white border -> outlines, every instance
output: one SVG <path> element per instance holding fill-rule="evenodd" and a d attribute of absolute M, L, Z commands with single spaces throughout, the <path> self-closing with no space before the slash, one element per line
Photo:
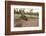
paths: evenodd
<path fill-rule="evenodd" d="M 21 8 L 21 6 L 23 7 L 28 8 L 32 7 L 32 6 L 22 6 L 22 5 L 11 5 L 11 31 L 27 31 L 27 30 L 42 30 L 42 7 L 41 6 L 35 6 L 36 7 L 38 8 L 39 7 L 40 8 L 40 12 L 39 13 L 40 16 L 39 16 L 39 27 L 20 27 L 20 28 L 14 27 L 14 8 L 16 8 L 18 6 L 18 7 Z M 20 6 L 20 7 L 19 6 Z M 33 6 L 34 7 L 34 6 Z"/>

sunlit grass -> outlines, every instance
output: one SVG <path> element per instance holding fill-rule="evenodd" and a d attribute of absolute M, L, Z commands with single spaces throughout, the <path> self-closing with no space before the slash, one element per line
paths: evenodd
<path fill-rule="evenodd" d="M 28 18 L 33 18 L 31 19 L 39 18 L 39 16 L 35 15 L 23 14 Z M 14 14 L 14 18 L 17 19 L 18 19 L 23 15 L 19 14 Z"/>

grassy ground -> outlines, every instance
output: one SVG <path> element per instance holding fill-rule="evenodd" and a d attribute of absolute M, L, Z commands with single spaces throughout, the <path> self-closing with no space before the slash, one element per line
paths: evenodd
<path fill-rule="evenodd" d="M 28 19 L 28 17 L 33 18 L 39 18 L 37 17 L 39 16 L 35 15 L 24 14 Z M 16 19 L 21 17 L 21 14 L 14 14 L 14 16 Z"/>
<path fill-rule="evenodd" d="M 27 21 L 23 19 L 19 19 L 21 18 L 14 20 L 14 24 L 16 25 L 13 26 L 18 27 L 35 27 L 39 25 L 39 19 L 35 18 L 28 18 L 28 20 Z"/>
<path fill-rule="evenodd" d="M 15 25 L 13 26 L 18 27 L 27 27 L 34 26 L 38 26 L 38 22 L 39 20 L 37 15 L 33 15 L 25 14 L 23 14 L 27 17 L 28 21 L 26 21 L 20 18 L 21 16 L 21 14 L 14 14 L 14 23 Z"/>

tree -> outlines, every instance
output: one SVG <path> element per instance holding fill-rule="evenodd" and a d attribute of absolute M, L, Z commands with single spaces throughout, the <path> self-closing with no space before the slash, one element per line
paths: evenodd
<path fill-rule="evenodd" d="M 30 13 L 32 13 L 33 9 L 32 10 L 31 8 Z"/>
<path fill-rule="evenodd" d="M 16 12 L 15 7 L 14 9 L 14 15 Z"/>
<path fill-rule="evenodd" d="M 19 18 L 26 20 L 27 22 L 27 16 L 26 18 L 24 10 L 26 9 L 23 9 L 19 10 L 21 13 L 21 17 Z"/>
<path fill-rule="evenodd" d="M 14 12 L 15 14 L 18 13 L 18 8 L 14 8 Z"/>

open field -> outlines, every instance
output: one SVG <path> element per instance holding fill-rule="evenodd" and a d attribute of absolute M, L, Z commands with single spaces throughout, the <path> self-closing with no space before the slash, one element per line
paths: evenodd
<path fill-rule="evenodd" d="M 34 18 L 38 18 L 38 16 L 37 15 L 33 15 L 23 14 L 27 17 Z M 14 16 L 16 19 L 21 17 L 21 14 L 14 14 Z"/>
<path fill-rule="evenodd" d="M 20 18 L 21 16 L 21 14 L 14 14 L 14 23 L 15 25 L 13 26 L 18 27 L 31 27 L 38 26 L 39 22 L 39 19 L 37 15 L 28 15 L 24 14 L 27 18 L 27 20 Z"/>

